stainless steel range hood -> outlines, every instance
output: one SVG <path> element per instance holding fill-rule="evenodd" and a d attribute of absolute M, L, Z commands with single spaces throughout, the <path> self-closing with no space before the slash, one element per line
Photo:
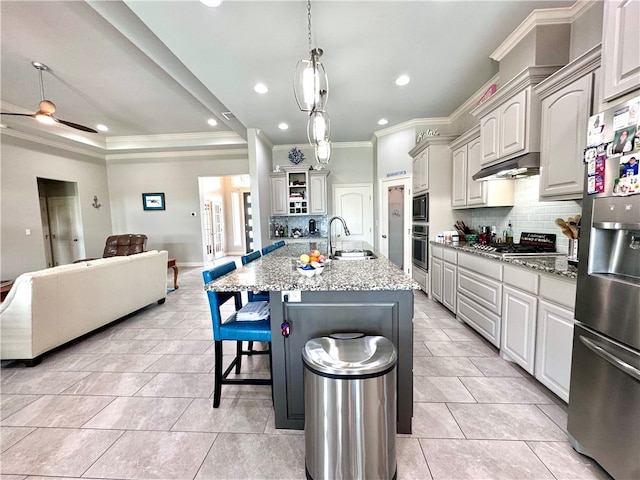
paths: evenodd
<path fill-rule="evenodd" d="M 527 154 L 501 162 L 491 166 L 483 168 L 471 177 L 475 180 L 511 179 L 521 178 L 539 174 L 540 166 L 540 152 L 532 152 Z"/>

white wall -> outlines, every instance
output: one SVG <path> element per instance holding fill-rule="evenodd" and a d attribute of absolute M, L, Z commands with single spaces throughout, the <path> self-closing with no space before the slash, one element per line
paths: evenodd
<path fill-rule="evenodd" d="M 104 160 L 94 158 L 47 145 L 39 144 L 3 134 L 0 147 L 0 216 L 1 220 L 0 239 L 0 272 L 2 279 L 16 278 L 21 273 L 46 268 L 46 263 L 37 185 L 37 177 L 77 183 L 78 195 L 84 232 L 86 257 L 102 256 L 105 240 L 111 233 L 110 197 Z M 91 206 L 95 194 L 98 198 L 102 208 L 97 209 Z M 25 234 L 26 228 L 31 230 L 30 237 Z"/>
<path fill-rule="evenodd" d="M 108 160 L 108 180 L 112 200 L 113 233 L 142 233 L 148 236 L 147 249 L 167 249 L 170 258 L 176 258 L 180 265 L 201 265 L 203 260 L 202 253 L 201 210 L 198 177 L 207 176 L 223 176 L 245 174 L 249 174 L 249 164 L 246 151 L 241 150 L 236 154 L 183 156 L 179 154 L 170 154 L 160 159 L 150 154 L 150 158 Z M 146 192 L 154 193 L 163 192 L 165 196 L 166 211 L 143 211 L 141 195 Z M 191 212 L 197 212 L 197 216 L 191 216 Z"/>
<path fill-rule="evenodd" d="M 270 201 L 270 181 L 269 174 L 272 170 L 272 147 L 268 139 L 261 135 L 257 129 L 248 129 L 247 133 L 249 152 L 249 160 L 251 191 L 253 210 L 260 213 L 253 216 L 254 244 L 254 248 L 259 249 L 269 244 L 269 231 Z"/>

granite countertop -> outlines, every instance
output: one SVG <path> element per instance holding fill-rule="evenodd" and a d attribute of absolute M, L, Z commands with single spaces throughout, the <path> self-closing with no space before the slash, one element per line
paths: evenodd
<path fill-rule="evenodd" d="M 289 290 L 310 291 L 371 291 L 394 290 L 418 290 L 421 286 L 385 257 L 375 251 L 378 259 L 364 260 L 332 260 L 326 264 L 322 274 L 307 278 L 296 272 L 297 260 L 301 254 L 306 253 L 315 248 L 324 253 L 328 251 L 326 242 L 314 242 L 304 243 L 296 242 L 277 249 L 215 281 L 206 285 L 204 289 L 215 291 L 285 291 Z M 359 242 L 355 248 L 372 249 L 369 245 Z M 343 243 L 341 248 L 348 248 Z"/>
<path fill-rule="evenodd" d="M 466 243 L 461 243 L 456 246 L 449 244 L 431 241 L 430 244 L 443 247 L 474 254 L 480 256 L 505 263 L 516 265 L 571 279 L 577 279 L 577 267 L 569 264 L 566 255 L 526 257 L 516 257 L 500 258 L 490 253 L 479 250 Z"/>

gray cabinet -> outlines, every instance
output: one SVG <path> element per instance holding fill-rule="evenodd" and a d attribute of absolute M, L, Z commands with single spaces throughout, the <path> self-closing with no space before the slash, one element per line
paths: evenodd
<path fill-rule="evenodd" d="M 309 185 L 310 215 L 320 215 L 327 214 L 328 210 L 327 191 L 327 177 L 330 172 L 325 170 L 317 171 L 309 171 Z"/>
<path fill-rule="evenodd" d="M 274 404 L 276 428 L 304 429 L 304 417 L 303 366 L 301 352 L 306 342 L 310 339 L 340 332 L 361 332 L 367 335 L 381 335 L 392 341 L 398 353 L 397 376 L 397 405 L 398 433 L 411 433 L 411 422 L 413 414 L 413 377 L 412 373 L 413 351 L 413 291 L 380 291 L 370 292 L 340 291 L 302 291 L 301 302 L 281 302 L 281 292 L 270 292 L 272 344 L 272 365 L 275 372 L 273 376 Z M 283 337 L 279 327 L 284 320 L 290 324 L 290 336 Z"/>
<path fill-rule="evenodd" d="M 502 299 L 502 289 L 503 267 L 499 262 L 487 259 L 473 254 L 459 253 L 458 258 L 457 287 L 457 316 L 500 349 Z"/>
<path fill-rule="evenodd" d="M 518 364 L 529 373 L 534 374 L 535 362 L 536 334 L 538 279 L 539 275 L 520 268 L 504 265 L 504 278 L 501 341 L 500 355 L 504 358 Z"/>
<path fill-rule="evenodd" d="M 425 149 L 418 153 L 417 152 L 413 158 L 413 171 L 412 178 L 413 194 L 427 191 L 429 188 L 429 164 L 428 149 Z"/>
<path fill-rule="evenodd" d="M 542 200 L 552 200 L 582 199 L 584 184 L 584 173 L 583 153 L 586 143 L 586 136 L 588 117 L 593 113 L 591 109 L 596 71 L 600 63 L 600 46 L 597 46 L 548 78 L 536 87 L 536 93 L 540 96 L 542 104 L 540 194 Z"/>
<path fill-rule="evenodd" d="M 286 174 L 284 173 L 276 173 L 270 174 L 270 188 L 271 210 L 271 215 L 288 215 L 287 186 Z"/>
<path fill-rule="evenodd" d="M 474 109 L 471 113 L 480 119 L 480 161 L 482 166 L 494 164 L 505 159 L 512 158 L 526 153 L 539 151 L 540 137 L 540 101 L 533 91 L 533 87 L 553 73 L 558 70 L 558 66 L 528 67 L 500 88 L 496 93 L 485 102 Z"/>
<path fill-rule="evenodd" d="M 572 351 L 573 346 L 574 312 L 576 289 L 576 280 L 563 280 L 541 275 L 540 280 L 540 290 L 537 321 L 535 378 L 568 403 L 569 395 Z"/>
<path fill-rule="evenodd" d="M 610 101 L 640 87 L 640 0 L 606 0 L 604 4 L 602 51 L 603 85 L 603 101 Z"/>
<path fill-rule="evenodd" d="M 476 181 L 471 177 L 481 169 L 481 142 L 479 134 L 479 126 L 467 132 L 450 144 L 453 150 L 452 159 L 452 205 L 453 209 L 504 206 L 514 206 L 514 180 L 488 181 Z"/>
<path fill-rule="evenodd" d="M 285 167 L 285 172 L 275 172 L 270 174 L 271 215 L 323 215 L 328 213 L 327 188 L 327 177 L 330 171 L 324 170 L 318 171 L 309 171 L 307 167 Z"/>

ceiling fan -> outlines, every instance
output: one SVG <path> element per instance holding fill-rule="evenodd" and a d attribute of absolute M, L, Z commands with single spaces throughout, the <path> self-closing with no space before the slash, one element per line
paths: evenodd
<path fill-rule="evenodd" d="M 45 99 L 43 83 L 42 72 L 50 70 L 47 66 L 39 62 L 34 61 L 32 64 L 39 72 L 39 76 L 41 95 L 42 99 L 39 104 L 39 110 L 33 114 L 0 112 L 1 115 L 24 116 L 31 117 L 45 124 L 51 124 L 58 123 L 83 131 L 93 133 L 99 133 L 92 128 L 57 118 L 53 115 L 56 111 L 56 107 L 54 103 Z"/>

